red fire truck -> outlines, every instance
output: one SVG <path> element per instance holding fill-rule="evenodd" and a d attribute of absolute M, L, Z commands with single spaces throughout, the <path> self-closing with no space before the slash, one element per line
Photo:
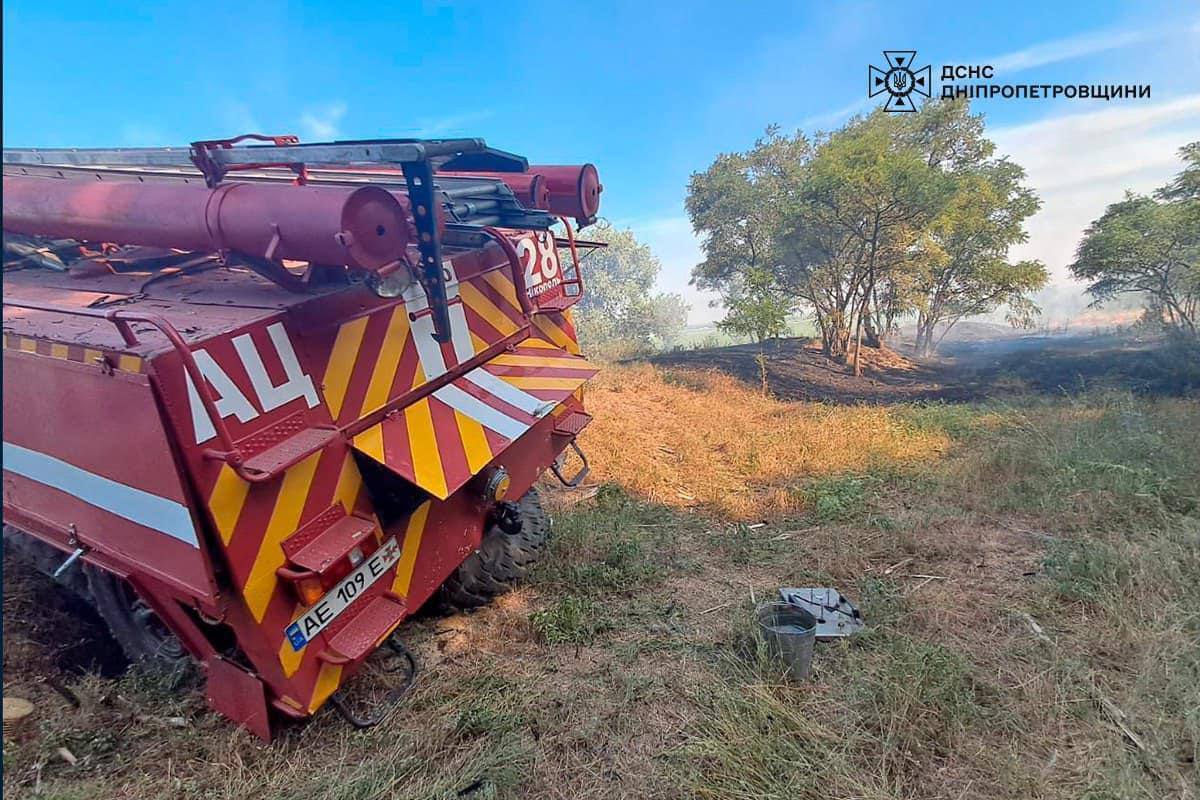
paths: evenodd
<path fill-rule="evenodd" d="M 131 659 L 193 660 L 203 669 L 210 706 L 266 739 L 279 718 L 305 719 L 340 692 L 370 654 L 385 643 L 397 648 L 396 627 L 437 593 L 458 606 L 480 605 L 524 575 L 549 533 L 534 484 L 546 470 L 575 485 L 587 470 L 575 438 L 587 423 L 581 386 L 597 371 L 580 354 L 570 309 L 583 292 L 574 229 L 596 219 L 601 186 L 593 166 L 537 166 L 476 139 L 343 141 L 302 145 L 293 137 L 249 136 L 173 149 L 4 149 L 3 496 L 6 546 L 22 550 L 93 603 Z"/>

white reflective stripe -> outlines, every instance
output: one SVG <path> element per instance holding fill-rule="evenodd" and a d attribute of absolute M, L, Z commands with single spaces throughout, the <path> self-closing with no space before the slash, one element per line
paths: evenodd
<path fill-rule="evenodd" d="M 445 404 L 505 437 L 511 440 L 515 440 L 528 430 L 529 426 L 495 409 L 453 384 L 449 384 L 434 392 L 433 396 Z"/>
<path fill-rule="evenodd" d="M 469 361 L 475 354 L 468 323 L 465 314 L 463 303 L 458 303 L 449 307 L 449 312 L 451 328 L 451 341 L 457 359 L 460 364 Z"/>
<path fill-rule="evenodd" d="M 480 388 L 528 414 L 540 417 L 546 413 L 544 402 L 524 391 L 507 383 L 480 367 L 466 374 L 464 378 Z M 417 316 L 411 327 L 422 369 L 427 380 L 432 380 L 448 372 L 440 346 L 433 337 L 432 314 Z M 458 361 L 463 363 L 475 356 L 464 308 L 460 302 L 450 306 L 451 342 Z M 528 429 L 526 425 L 484 404 L 462 390 L 449 385 L 433 395 L 456 409 L 509 438 L 516 437 L 445 399 L 438 392 L 452 388 L 466 398 L 466 407 L 473 408 L 476 403 L 489 412 L 487 416 L 513 431 L 517 425 L 521 434 Z M 428 308 L 427 296 L 419 283 L 414 282 L 405 293 L 404 300 L 410 312 L 416 314 Z M 458 297 L 458 283 L 452 263 L 448 261 L 443 263 L 453 278 L 447 285 L 447 297 Z M 496 417 L 502 417 L 509 423 L 501 423 Z"/>
<path fill-rule="evenodd" d="M 439 344 L 433 337 L 432 314 L 420 314 L 429 307 L 423 287 L 417 282 L 413 282 L 402 296 L 409 314 L 416 315 L 410 326 L 423 374 L 428 382 L 445 374 L 447 370 Z"/>
<path fill-rule="evenodd" d="M 482 389 L 491 393 L 510 405 L 534 416 L 541 416 L 546 412 L 538 413 L 545 403 L 534 396 L 506 382 L 480 367 L 467 374 L 466 379 Z"/>
<path fill-rule="evenodd" d="M 480 367 L 468 373 L 465 378 L 480 388 L 495 395 L 505 402 L 529 414 L 537 416 L 538 409 L 543 405 L 543 401 L 500 379 Z M 452 342 L 458 361 L 463 364 L 473 358 L 475 354 L 464 309 L 460 303 L 450 307 Z"/>
<path fill-rule="evenodd" d="M 160 532 L 198 548 L 197 534 L 188 508 L 180 503 L 112 480 L 51 456 L 4 441 L 3 446 L 3 469 L 72 495 L 87 503 L 146 527 Z"/>
<path fill-rule="evenodd" d="M 414 342 L 417 349 L 420 363 L 426 381 L 432 381 L 448 372 L 439 343 L 433 338 L 433 324 L 431 315 L 426 314 L 418 317 L 411 324 L 411 329 Z"/>

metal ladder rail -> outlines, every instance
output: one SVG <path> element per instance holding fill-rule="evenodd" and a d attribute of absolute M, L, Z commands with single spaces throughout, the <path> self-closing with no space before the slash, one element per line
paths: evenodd
<path fill-rule="evenodd" d="M 425 140 L 371 140 L 300 144 L 294 136 L 267 136 L 248 134 L 230 139 L 193 142 L 190 148 L 51 148 L 4 148 L 3 164 L 87 166 L 107 165 L 196 167 L 212 189 L 230 172 L 267 166 L 293 168 L 300 183 L 304 181 L 309 164 L 394 164 L 399 166 L 411 201 L 421 263 L 417 274 L 429 300 L 436 341 L 451 341 L 450 320 L 435 202 L 434 159 L 446 160 L 489 151 L 483 139 Z M 270 144 L 244 145 L 246 139 Z"/>
<path fill-rule="evenodd" d="M 188 148 L 171 147 L 153 148 L 3 148 L 3 164 L 86 166 L 134 166 L 193 167 L 199 150 L 218 167 L 231 168 L 266 164 L 405 164 L 451 157 L 487 148 L 483 139 L 430 140 L 376 140 L 352 142 L 233 145 L 240 137 L 226 146 L 216 146 L 218 142 L 199 142 Z"/>
<path fill-rule="evenodd" d="M 480 227 L 488 225 L 525 229 L 548 229 L 556 219 L 550 212 L 525 208 L 509 188 L 499 179 L 464 178 L 435 174 L 434 191 L 453 223 Z M 196 168 L 174 167 L 135 168 L 131 167 L 5 164 L 3 174 L 60 179 L 90 179 L 98 182 L 133 181 L 141 182 L 168 181 L 199 183 L 205 179 Z M 407 191 L 402 174 L 317 168 L 308 170 L 305 186 L 351 186 L 376 185 L 394 191 Z M 259 169 L 238 172 L 236 181 L 252 183 L 292 183 L 295 178 L 294 173 L 282 170 Z"/>

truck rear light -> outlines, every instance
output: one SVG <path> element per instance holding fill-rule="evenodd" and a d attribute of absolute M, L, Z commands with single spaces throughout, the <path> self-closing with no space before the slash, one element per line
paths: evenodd
<path fill-rule="evenodd" d="M 306 606 L 312 606 L 323 596 L 325 589 L 319 576 L 315 576 L 301 578 L 293 582 L 297 594 L 301 602 Z"/>
<path fill-rule="evenodd" d="M 276 570 L 277 576 L 290 584 L 293 592 L 299 602 L 306 607 L 310 607 L 320 600 L 324 595 L 329 581 L 328 577 L 314 572 L 306 571 L 298 571 L 285 567 L 281 567 Z"/>

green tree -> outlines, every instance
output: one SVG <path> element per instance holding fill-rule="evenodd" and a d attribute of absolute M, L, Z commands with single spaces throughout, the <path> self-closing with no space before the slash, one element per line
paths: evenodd
<path fill-rule="evenodd" d="M 1007 306 L 1013 319 L 1026 319 L 1037 310 L 1027 295 L 1045 283 L 1045 269 L 1036 262 L 1008 263 L 1008 248 L 1024 239 L 1024 223 L 1038 208 L 1037 198 L 1023 185 L 1024 171 L 1004 159 L 992 159 L 994 145 L 984 137 L 982 116 L 970 114 L 966 101 L 932 101 L 913 115 L 893 115 L 877 111 L 829 134 L 781 136 L 774 126 L 745 153 L 721 154 L 706 171 L 692 175 L 686 207 L 696 232 L 704 237 L 704 261 L 695 268 L 692 279 L 699 287 L 719 290 L 731 311 L 730 324 L 744 325 L 770 311 L 753 307 L 754 298 L 764 302 L 787 296 L 814 314 L 826 355 L 852 359 L 857 374 L 862 344 L 879 346 L 903 314 L 918 313 L 926 348 L 936 326 L 947 328 L 962 317 Z"/>
<path fill-rule="evenodd" d="M 679 294 L 654 292 L 654 285 L 662 265 L 648 246 L 637 241 L 632 231 L 618 229 L 604 219 L 579 234 L 581 238 L 607 245 L 586 252 L 580 257 L 586 291 L 576 307 L 576 319 L 582 343 L 588 348 L 613 353 L 642 351 L 670 344 L 686 324 L 688 307 Z M 565 265 L 569 263 L 569 254 L 560 253 Z"/>
<path fill-rule="evenodd" d="M 972 115 L 966 100 L 928 102 L 918 113 L 908 118 L 901 139 L 904 146 L 917 149 L 929 165 L 939 169 L 952 181 L 952 194 L 942 210 L 919 239 L 911 253 L 911 300 L 917 316 L 917 351 L 927 356 L 958 320 L 1007 306 L 1012 324 L 1031 325 L 1040 311 L 1029 295 L 1045 286 L 1049 272 L 1037 261 L 1008 262 L 1008 250 L 1014 245 L 1026 241 L 1025 222 L 1040 208 L 1040 200 L 1024 184 L 1025 170 L 1006 159 L 994 159 L 995 145 L 985 137 L 983 115 Z M 941 336 L 935 340 L 937 326 L 942 326 Z"/>
<path fill-rule="evenodd" d="M 953 174 L 954 194 L 912 252 L 913 300 L 917 314 L 916 346 L 919 353 L 927 356 L 958 321 L 969 316 L 989 313 L 1007 305 L 1011 323 L 1030 326 L 1039 312 L 1028 296 L 1044 287 L 1050 277 L 1044 265 L 1034 259 L 1011 263 L 1007 254 L 1012 245 L 1026 241 L 1024 223 L 1041 205 L 1034 192 L 1023 185 L 1024 169 L 1003 158 L 965 167 Z M 941 334 L 935 339 L 937 327 L 942 326 Z"/>
<path fill-rule="evenodd" d="M 693 269 L 692 283 L 702 289 L 719 292 L 728 314 L 718 326 L 730 333 L 752 337 L 759 341 L 786 331 L 786 318 L 795 305 L 795 298 L 778 283 L 775 274 L 780 263 L 776 238 L 800 184 L 805 165 L 811 154 L 811 143 L 801 134 L 783 136 L 777 126 L 771 126 L 747 153 L 721 154 L 706 171 L 692 174 L 685 206 L 696 231 L 703 234 L 704 261 Z"/>
<path fill-rule="evenodd" d="M 819 309 L 817 315 L 827 353 L 846 355 L 853 341 L 852 360 L 855 374 L 860 374 L 860 352 L 864 335 L 870 344 L 879 345 L 889 325 L 881 295 L 900 299 L 892 289 L 902 284 L 907 254 L 920 232 L 939 212 L 950 192 L 950 183 L 939 169 L 929 165 L 918 148 L 904 145 L 905 121 L 879 110 L 864 118 L 856 118 L 820 144 L 810 164 L 807 177 L 788 224 L 781 234 L 791 253 L 800 254 L 808 250 L 814 235 L 836 244 L 836 258 L 819 266 L 816 287 L 825 290 L 825 299 L 837 300 L 831 314 Z M 804 259 L 795 259 L 787 278 L 802 289 L 814 286 L 812 271 Z"/>
<path fill-rule="evenodd" d="M 789 331 L 788 318 L 795 306 L 795 298 L 780 290 L 771 273 L 762 270 L 747 273 L 738 284 L 727 289 L 724 300 L 727 311 L 725 318 L 716 324 L 719 329 L 734 336 L 749 337 L 759 344 L 771 338 L 778 339 Z"/>
<path fill-rule="evenodd" d="M 1200 334 L 1200 142 L 1194 142 L 1179 150 L 1186 166 L 1172 182 L 1149 197 L 1128 192 L 1123 200 L 1108 206 L 1103 216 L 1091 224 L 1079 246 L 1071 270 L 1075 277 L 1089 282 L 1088 290 L 1097 304 L 1126 293 L 1140 293 L 1146 298 L 1149 312 L 1174 329 L 1193 336 Z"/>

